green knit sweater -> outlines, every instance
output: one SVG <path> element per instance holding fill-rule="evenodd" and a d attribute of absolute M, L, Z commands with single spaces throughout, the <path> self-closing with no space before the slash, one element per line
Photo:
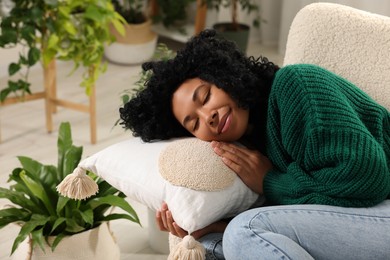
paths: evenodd
<path fill-rule="evenodd" d="M 322 68 L 313 65 L 301 64 L 286 66 L 278 71 L 272 87 L 269 99 L 267 126 L 267 154 L 274 165 L 274 169 L 267 174 L 264 180 L 264 194 L 270 202 L 277 204 L 322 204 L 353 207 L 362 207 L 374 205 L 390 197 L 390 114 L 388 110 L 376 103 L 362 91 L 346 80 Z"/>

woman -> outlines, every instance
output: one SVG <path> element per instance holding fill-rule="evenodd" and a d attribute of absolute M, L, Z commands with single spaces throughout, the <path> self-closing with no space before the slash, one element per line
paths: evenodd
<path fill-rule="evenodd" d="M 321 67 L 305 64 L 292 65 L 280 68 L 264 58 L 255 59 L 244 55 L 230 42 L 216 38 L 214 31 L 207 30 L 190 40 L 173 60 L 145 63 L 142 68 L 154 72 L 144 90 L 126 104 L 120 111 L 123 126 L 147 142 L 183 136 L 194 136 L 202 140 L 210 141 L 213 148 L 227 166 L 234 170 L 247 186 L 259 194 L 264 194 L 270 206 L 252 209 L 237 216 L 228 225 L 222 220 L 192 234 L 204 244 L 207 250 L 207 259 L 360 259 L 387 259 L 390 255 L 390 173 L 390 113 L 349 82 Z M 173 220 L 167 205 L 163 205 L 156 217 L 161 228 L 181 237 L 187 234 Z M 230 142 L 240 141 L 249 148 L 238 147 Z"/>

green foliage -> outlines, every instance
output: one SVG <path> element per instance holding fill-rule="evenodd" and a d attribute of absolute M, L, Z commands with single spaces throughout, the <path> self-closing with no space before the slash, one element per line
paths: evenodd
<path fill-rule="evenodd" d="M 9 189 L 0 187 L 0 198 L 9 200 L 14 206 L 0 210 L 0 228 L 12 223 L 21 225 L 20 231 L 13 243 L 11 254 L 16 250 L 20 243 L 30 236 L 34 246 L 40 246 L 44 251 L 44 243 L 48 243 L 48 236 L 57 236 L 51 245 L 52 251 L 64 237 L 88 230 L 99 226 L 102 222 L 118 219 L 126 219 L 139 224 L 139 219 L 135 211 L 125 199 L 125 195 L 92 173 L 87 173 L 98 183 L 99 193 L 85 200 L 77 201 L 60 196 L 56 190 L 56 186 L 69 174 L 76 168 L 81 159 L 82 153 L 82 147 L 73 146 L 70 123 L 61 123 L 57 145 L 58 149 L 58 161 L 57 166 L 43 164 L 30 158 L 22 156 L 18 157 L 21 167 L 14 169 L 9 176 L 9 180 L 12 184 Z M 111 207 L 118 207 L 124 210 L 124 214 L 110 213 Z"/>
<path fill-rule="evenodd" d="M 9 15 L 1 20 L 0 48 L 11 48 L 17 45 L 23 46 L 23 50 L 19 55 L 19 61 L 9 64 L 8 73 L 13 78 L 9 80 L 7 88 L 1 89 L 0 96 L 0 102 L 4 100 L 9 94 L 13 93 L 17 96 L 23 96 L 27 93 L 31 93 L 28 78 L 30 68 L 41 60 L 45 67 L 54 59 L 74 61 L 74 71 L 81 66 L 85 68 L 81 85 L 86 88 L 87 95 L 100 74 L 106 70 L 106 64 L 102 63 L 105 44 L 111 43 L 114 39 L 108 30 L 111 22 L 119 31 L 124 33 L 123 23 L 126 21 L 115 10 L 110 0 L 17 0 Z M 16 73 L 20 74 L 18 79 L 14 80 Z"/>
<path fill-rule="evenodd" d="M 175 0 L 157 0 L 158 5 L 160 12 L 154 17 L 153 18 L 154 22 L 162 22 L 164 26 L 168 28 L 175 25 L 176 22 L 185 20 L 187 17 L 187 13 L 186 9 L 189 4 L 196 2 L 196 0 L 183 0 L 179 1 Z"/>
<path fill-rule="evenodd" d="M 146 21 L 146 17 L 144 13 L 144 8 L 147 1 L 143 0 L 112 0 L 112 2 L 114 6 L 116 11 L 130 24 L 138 24 L 142 23 Z"/>

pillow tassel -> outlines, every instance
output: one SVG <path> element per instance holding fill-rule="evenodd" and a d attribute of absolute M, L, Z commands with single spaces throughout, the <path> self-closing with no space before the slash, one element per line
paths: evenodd
<path fill-rule="evenodd" d="M 63 180 L 57 187 L 57 191 L 62 195 L 69 198 L 79 200 L 85 199 L 96 194 L 98 191 L 98 186 L 96 182 L 92 178 L 86 174 L 86 170 L 78 166 L 72 173 L 66 176 Z"/>
<path fill-rule="evenodd" d="M 168 260 L 204 260 L 205 258 L 205 253 L 206 255 L 205 249 L 201 243 L 195 240 L 193 236 L 189 235 L 186 235 L 182 240 L 182 241 L 177 244 L 170 253 L 168 257 Z"/>

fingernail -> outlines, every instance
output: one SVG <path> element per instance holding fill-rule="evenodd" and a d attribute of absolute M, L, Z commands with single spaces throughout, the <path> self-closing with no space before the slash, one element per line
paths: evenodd
<path fill-rule="evenodd" d="M 214 147 L 214 151 L 219 155 L 223 152 L 222 151 L 220 148 L 216 147 Z"/>
<path fill-rule="evenodd" d="M 168 209 L 168 207 L 166 203 L 164 202 L 163 201 L 162 208 L 164 210 Z"/>

